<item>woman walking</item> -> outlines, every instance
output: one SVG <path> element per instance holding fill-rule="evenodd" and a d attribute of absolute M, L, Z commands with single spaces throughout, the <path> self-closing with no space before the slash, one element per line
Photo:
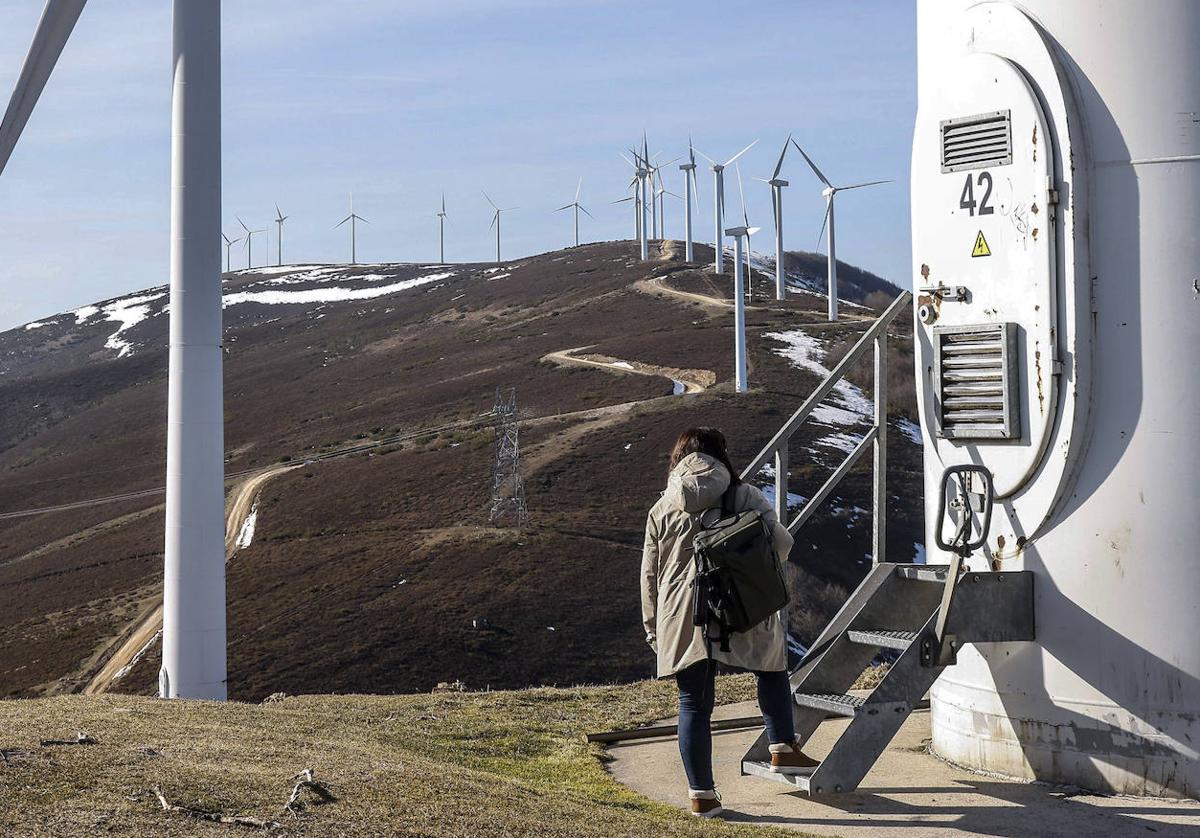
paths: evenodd
<path fill-rule="evenodd" d="M 642 564 L 641 589 L 643 618 L 647 641 L 657 655 L 657 677 L 675 676 L 679 691 L 678 745 L 688 781 L 692 814 L 713 818 L 723 809 L 713 778 L 710 718 L 714 707 L 717 664 L 756 673 L 757 695 L 769 740 L 773 771 L 804 774 L 818 764 L 802 753 L 794 733 L 791 692 L 787 672 L 786 630 L 782 612 L 746 631 L 733 634 L 726 650 L 706 640 L 702 626 L 693 625 L 693 582 L 697 576 L 692 545 L 705 511 L 720 507 L 726 491 L 732 488 L 732 511 L 759 511 L 769 527 L 777 556 L 786 561 L 794 540 L 758 489 L 742 482 L 730 460 L 724 435 L 716 428 L 694 428 L 683 432 L 672 449 L 667 489 L 651 509 L 647 521 Z"/>

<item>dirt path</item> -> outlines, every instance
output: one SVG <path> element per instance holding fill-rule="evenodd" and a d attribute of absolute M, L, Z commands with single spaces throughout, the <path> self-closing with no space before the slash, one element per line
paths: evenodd
<path fill-rule="evenodd" d="M 115 682 L 128 672 L 157 640 L 162 628 L 164 614 L 160 596 L 155 604 L 146 611 L 118 641 L 114 651 L 88 680 L 81 691 L 85 696 L 106 693 Z M 232 489 L 227 506 L 225 544 L 226 561 L 231 561 L 238 549 L 236 543 L 243 526 L 253 510 L 263 486 L 271 479 L 300 466 L 288 465 L 269 469 L 251 477 Z"/>
<path fill-rule="evenodd" d="M 542 360 L 564 365 L 591 366 L 617 372 L 667 378 L 682 386 L 684 394 L 693 394 L 702 392 L 716 383 L 716 376 L 712 371 L 699 369 L 683 369 L 626 361 L 608 356 L 594 353 L 581 355 L 579 353 L 591 347 L 586 346 L 549 353 Z"/>
<path fill-rule="evenodd" d="M 677 289 L 664 282 L 662 277 L 656 277 L 635 282 L 632 287 L 641 292 L 653 296 L 664 294 L 690 302 L 699 303 L 710 309 L 728 310 L 735 307 L 734 300 L 721 298 Z M 759 307 L 752 305 L 746 305 L 747 310 L 758 310 Z"/>

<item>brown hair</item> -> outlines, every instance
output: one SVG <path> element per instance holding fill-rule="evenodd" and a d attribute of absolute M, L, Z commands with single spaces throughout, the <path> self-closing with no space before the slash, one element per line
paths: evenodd
<path fill-rule="evenodd" d="M 691 454 L 700 454 L 709 456 L 721 463 L 728 471 L 731 477 L 731 485 L 735 486 L 741 483 L 738 471 L 733 465 L 729 456 L 725 437 L 719 429 L 711 427 L 696 427 L 685 430 L 676 441 L 671 451 L 670 464 L 671 472 L 686 457 Z"/>

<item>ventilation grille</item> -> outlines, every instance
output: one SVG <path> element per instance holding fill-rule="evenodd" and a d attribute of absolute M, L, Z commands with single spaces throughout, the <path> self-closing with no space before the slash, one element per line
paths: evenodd
<path fill-rule="evenodd" d="M 942 121 L 941 126 L 942 172 L 948 172 L 1012 164 L 1012 152 L 1010 112 L 1006 110 Z"/>
<path fill-rule="evenodd" d="M 1016 327 L 1012 322 L 974 326 L 935 327 L 935 386 L 940 437 L 950 439 L 1019 439 L 1020 424 L 1017 406 Z"/>

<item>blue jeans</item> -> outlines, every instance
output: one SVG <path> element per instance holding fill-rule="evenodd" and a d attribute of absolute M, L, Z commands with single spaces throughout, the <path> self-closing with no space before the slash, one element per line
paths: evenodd
<path fill-rule="evenodd" d="M 688 667 L 675 674 L 679 692 L 679 710 L 678 743 L 690 789 L 699 791 L 713 789 L 711 718 L 715 702 L 715 677 L 718 664 L 712 660 L 704 660 Z M 790 682 L 786 671 L 772 672 L 755 672 L 757 679 L 757 696 L 769 741 L 773 744 L 793 742 L 795 737 Z"/>

